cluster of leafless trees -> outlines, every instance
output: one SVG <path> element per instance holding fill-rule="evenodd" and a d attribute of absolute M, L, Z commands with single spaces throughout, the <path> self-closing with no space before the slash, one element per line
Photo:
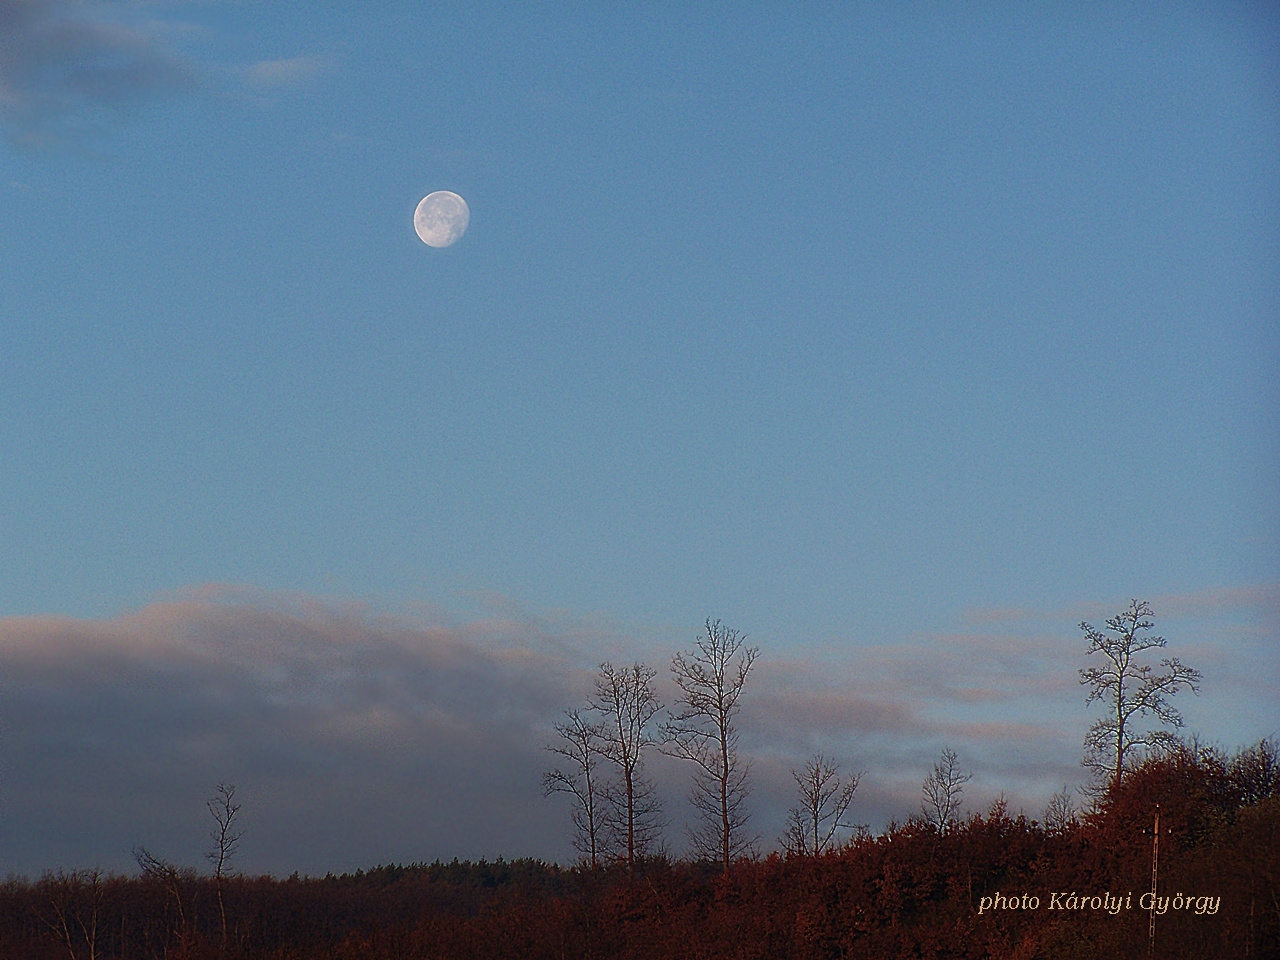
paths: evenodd
<path fill-rule="evenodd" d="M 566 721 L 555 726 L 561 742 L 548 748 L 569 762 L 543 775 L 545 791 L 570 793 L 574 799 L 575 845 L 593 867 L 622 852 L 629 870 L 661 839 L 662 811 L 653 782 L 646 775 L 644 767 L 645 751 L 656 742 L 651 722 L 661 708 L 651 686 L 656 671 L 638 662 L 620 669 L 607 662 L 601 665 L 595 695 L 586 708 L 567 711 Z M 607 764 L 612 777 L 600 768 Z"/>
<path fill-rule="evenodd" d="M 226 957 L 229 940 L 225 889 L 231 862 L 237 853 L 244 834 L 240 819 L 241 804 L 236 798 L 236 784 L 219 781 L 213 795 L 205 801 L 212 822 L 209 834 L 211 845 L 205 856 L 212 868 L 219 923 L 219 956 Z M 187 956 L 196 935 L 194 906 L 191 892 L 196 886 L 197 874 L 193 868 L 179 866 L 140 845 L 132 851 L 142 879 L 162 889 L 173 910 L 172 928 L 165 934 L 178 956 Z M 97 908 L 89 912 L 79 911 L 77 929 L 70 928 L 60 910 L 56 912 L 59 924 L 53 931 L 75 958 L 77 934 L 87 946 L 89 960 L 95 958 Z M 96 870 L 59 876 L 69 884 L 87 886 L 95 894 L 100 888 L 100 873 Z M 97 903 L 100 897 L 92 896 L 88 902 Z"/>
<path fill-rule="evenodd" d="M 651 748 L 692 764 L 689 800 L 697 817 L 688 837 L 694 859 L 718 863 L 726 873 L 734 861 L 752 851 L 760 837 L 750 831 L 747 805 L 749 764 L 740 756 L 737 722 L 743 691 L 759 653 L 740 632 L 709 618 L 690 651 L 677 653 L 671 660 L 671 676 L 680 693 L 663 723 L 655 719 L 664 708 L 652 688 L 658 671 L 639 662 L 621 668 L 607 662 L 600 665 L 594 695 L 583 708 L 568 710 L 564 721 L 555 725 L 558 741 L 547 748 L 564 762 L 542 776 L 545 792 L 569 794 L 573 800 L 574 844 L 593 869 L 608 860 L 622 860 L 631 872 L 638 858 L 659 851 L 664 818 L 655 787 L 644 771 L 645 752 Z M 819 854 L 833 846 L 839 830 L 854 827 L 843 820 L 860 781 L 858 773 L 842 779 L 838 764 L 819 753 L 799 772 L 793 771 L 801 802 L 791 810 L 782 843 L 795 854 Z"/>
<path fill-rule="evenodd" d="M 718 861 L 727 870 L 732 861 L 747 852 L 757 838 L 747 832 L 748 815 L 745 807 L 749 766 L 739 757 L 736 719 L 742 694 L 759 650 L 745 645 L 745 636 L 709 618 L 691 650 L 674 655 L 670 671 L 680 694 L 664 722 L 655 720 L 664 707 L 652 687 L 658 671 L 640 662 L 622 668 L 608 662 L 600 665 L 594 693 L 584 709 L 568 710 L 565 721 L 555 726 L 559 741 L 548 748 L 565 762 L 542 777 L 546 793 L 565 792 L 574 799 L 575 845 L 589 865 L 596 868 L 604 859 L 623 859 L 631 872 L 638 858 L 659 851 L 664 817 L 654 785 L 645 772 L 645 753 L 652 748 L 690 763 L 694 769 L 690 800 L 697 814 L 697 824 L 690 832 L 691 847 L 697 858 Z"/>
<path fill-rule="evenodd" d="M 542 777 L 546 793 L 566 793 L 573 799 L 574 845 L 590 867 L 621 859 L 632 872 L 637 859 L 662 851 L 663 812 L 654 784 L 645 771 L 645 757 L 651 749 L 690 762 L 693 774 L 689 800 L 697 817 L 688 837 L 694 859 L 719 863 L 726 872 L 735 860 L 752 851 L 760 837 L 748 830 L 748 764 L 739 756 L 736 719 L 746 683 L 760 652 L 737 631 L 709 618 L 690 651 L 676 653 L 670 664 L 671 677 L 680 693 L 664 721 L 656 720 L 665 708 L 652 689 L 658 671 L 640 662 L 623 667 L 601 663 L 593 696 L 554 727 L 559 739 L 548 747 L 562 762 Z M 1161 671 L 1140 661 L 1141 652 L 1165 646 L 1165 639 L 1152 635 L 1151 606 L 1135 599 L 1127 610 L 1106 621 L 1105 631 L 1082 622 L 1090 654 L 1102 652 L 1105 665 L 1080 671 L 1080 682 L 1089 687 L 1086 705 L 1102 701 L 1108 712 L 1086 735 L 1084 765 L 1096 773 L 1095 797 L 1118 787 L 1128 765 L 1155 751 L 1177 745 L 1177 737 L 1168 728 L 1183 725 L 1168 699 L 1185 687 L 1197 692 L 1201 674 L 1174 658 L 1161 661 Z M 789 855 L 818 856 L 838 845 L 844 831 L 863 832 L 865 827 L 845 819 L 864 774 L 841 775 L 839 763 L 819 752 L 793 773 L 798 797 L 779 840 Z M 924 780 L 918 821 L 944 835 L 957 825 L 964 787 L 974 776 L 962 768 L 957 753 L 947 746 Z M 1074 821 L 1075 809 L 1067 786 L 1050 800 L 1043 819 L 1050 830 L 1064 830 Z"/>

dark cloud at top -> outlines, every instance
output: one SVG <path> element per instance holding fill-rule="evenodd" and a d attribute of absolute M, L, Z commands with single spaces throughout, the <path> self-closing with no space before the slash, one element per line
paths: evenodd
<path fill-rule="evenodd" d="M 60 145 L 100 131 L 104 125 L 119 118 L 130 106 L 154 96 L 193 87 L 196 75 L 190 64 L 165 51 L 155 37 L 128 27 L 91 20 L 83 15 L 84 7 L 48 0 L 0 0 L 0 125 L 11 142 L 34 148 Z"/>

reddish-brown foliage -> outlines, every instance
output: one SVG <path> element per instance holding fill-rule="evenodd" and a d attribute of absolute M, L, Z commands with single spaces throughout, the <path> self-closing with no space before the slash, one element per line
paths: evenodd
<path fill-rule="evenodd" d="M 998 804 L 944 834 L 914 820 L 820 857 L 773 857 L 737 863 L 727 875 L 712 865 L 648 861 L 629 879 L 624 871 L 565 870 L 535 861 L 385 867 L 337 878 L 228 878 L 225 889 L 233 960 L 405 960 L 449 958 L 748 960 L 771 958 L 945 958 L 995 960 L 1146 957 L 1148 917 L 1138 900 L 1150 887 L 1152 813 L 1161 805 L 1161 895 L 1220 898 L 1215 914 L 1172 909 L 1157 919 L 1158 955 L 1167 958 L 1280 958 L 1280 778 L 1275 745 L 1266 743 L 1231 758 L 1189 747 L 1142 764 L 1079 825 L 1051 832 Z M 94 953 L 105 960 L 200 960 L 218 955 L 218 918 L 212 879 L 185 875 L 180 918 L 174 892 L 148 880 L 75 874 L 0 885 L 0 956 L 38 960 L 89 956 L 79 921 L 96 916 Z M 1054 897 L 1065 904 L 1071 895 L 1128 897 L 1128 906 L 1113 914 L 1103 909 L 1049 909 Z M 57 911 L 72 919 L 70 938 L 56 932 Z"/>

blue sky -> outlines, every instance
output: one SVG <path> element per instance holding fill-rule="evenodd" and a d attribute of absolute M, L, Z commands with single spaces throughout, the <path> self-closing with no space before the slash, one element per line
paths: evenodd
<path fill-rule="evenodd" d="M 937 724 L 911 742 L 913 767 L 883 791 L 881 815 L 899 810 L 947 734 L 970 747 L 993 795 L 1007 782 L 1030 804 L 1075 766 L 1088 717 L 1074 680 L 1084 652 L 1078 626 L 1147 597 L 1175 653 L 1219 666 L 1184 710 L 1191 726 L 1232 745 L 1277 732 L 1276 689 L 1249 686 L 1256 666 L 1279 667 L 1280 250 L 1280 22 L 1265 4 L 1079 5 L 731 5 L 403 5 L 6 2 L 0 2 L 0 623 L 6 659 L 53 671 L 83 632 L 131 658 L 163 609 L 187 625 L 286 607 L 296 628 L 351 608 L 361 636 L 390 616 L 405 629 L 506 650 L 551 641 L 558 686 L 530 714 L 547 719 L 603 655 L 664 661 L 712 615 L 761 644 L 762 697 L 817 666 L 895 662 Z M 931 698 L 926 678 L 947 642 L 1031 658 L 1006 699 Z M 1027 684 L 1054 666 L 1061 720 L 1031 751 L 1054 759 L 1027 781 L 972 722 L 1020 723 L 1037 712 Z M 412 232 L 416 201 L 440 188 L 468 199 L 471 228 L 454 247 L 429 249 Z M 233 737 L 173 804 L 234 766 Z M 428 839 L 400 859 L 473 851 Z M 829 746 L 863 768 L 867 749 L 852 735 Z M 6 765 L 24 767 L 25 739 L 12 736 Z M 818 721 L 795 736 L 795 755 L 822 735 Z M 31 689 L 12 668 L 10 712 Z M 52 758 L 36 792 L 63 789 Z M 284 868 L 302 855 L 283 847 L 263 868 Z M 107 693 L 90 725 L 118 717 Z M 32 843 L 21 868 L 45 862 Z"/>

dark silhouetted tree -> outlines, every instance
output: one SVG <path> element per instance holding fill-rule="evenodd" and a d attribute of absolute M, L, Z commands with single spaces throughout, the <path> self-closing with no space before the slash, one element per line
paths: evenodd
<path fill-rule="evenodd" d="M 141 871 L 143 879 L 161 887 L 173 902 L 175 910 L 172 934 L 177 944 L 178 956 L 185 956 L 190 947 L 191 935 L 188 913 L 190 903 L 186 894 L 196 883 L 196 870 L 189 868 L 181 868 L 173 863 L 150 852 L 146 847 L 139 845 L 133 849 L 133 856 Z"/>
<path fill-rule="evenodd" d="M 206 801 L 207 809 L 215 822 L 209 833 L 214 845 L 205 856 L 214 867 L 215 887 L 219 907 L 221 934 L 221 954 L 225 956 L 228 938 L 224 892 L 224 879 L 228 864 L 238 850 L 239 842 L 244 835 L 236 821 L 242 805 L 235 800 L 236 785 L 220 782 L 216 788 L 215 795 Z"/>
<path fill-rule="evenodd" d="M 1230 762 L 1227 772 L 1228 780 L 1242 803 L 1254 804 L 1270 798 L 1280 798 L 1280 742 L 1268 737 L 1253 746 L 1239 752 Z"/>
<path fill-rule="evenodd" d="M 1101 653 L 1106 660 L 1103 666 L 1080 670 L 1080 683 L 1090 688 L 1085 705 L 1101 700 L 1106 706 L 1106 715 L 1092 725 L 1085 738 L 1085 765 L 1098 773 L 1108 788 L 1118 787 L 1130 752 L 1138 747 L 1169 748 L 1178 742 L 1173 732 L 1157 728 L 1138 731 L 1139 719 L 1151 716 L 1162 726 L 1182 727 L 1182 716 L 1167 701 L 1184 686 L 1198 693 L 1201 673 L 1182 664 L 1176 657 L 1161 660 L 1162 672 L 1156 673 L 1151 666 L 1135 659 L 1146 650 L 1166 647 L 1166 639 L 1149 634 L 1154 627 L 1150 605 L 1135 599 L 1127 610 L 1106 621 L 1104 632 L 1083 621 L 1080 625 L 1088 641 L 1087 654 Z"/>
<path fill-rule="evenodd" d="M 604 796 L 614 810 L 609 821 L 625 851 L 628 874 L 632 873 L 637 855 L 641 855 L 656 841 L 661 825 L 658 799 L 652 785 L 643 775 L 643 754 L 656 740 L 649 728 L 654 715 L 663 708 L 650 687 L 657 671 L 639 662 L 622 669 L 607 662 L 601 664 L 596 683 L 596 695 L 588 705 L 602 716 L 600 727 L 600 754 L 615 766 L 619 777 L 614 789 L 606 790 Z"/>
<path fill-rule="evenodd" d="M 707 618 L 704 633 L 695 640 L 693 651 L 677 653 L 672 659 L 672 675 L 681 692 L 676 703 L 682 707 L 663 727 L 663 750 L 670 755 L 692 762 L 695 766 L 690 801 L 698 813 L 700 824 L 689 832 L 695 857 L 719 861 L 726 873 L 734 859 L 746 853 L 756 838 L 743 833 L 749 816 L 743 806 L 747 795 L 748 765 L 741 763 L 738 753 L 738 733 L 734 721 L 746 681 L 759 652 L 757 647 L 744 647 L 745 636 Z"/>
<path fill-rule="evenodd" d="M 922 786 L 922 810 L 926 822 L 937 828 L 939 832 L 946 833 L 955 820 L 960 806 L 964 784 L 972 780 L 972 774 L 963 772 L 958 762 L 957 754 L 949 748 L 944 748 L 939 759 L 934 765 L 932 771 L 925 779 Z"/>
<path fill-rule="evenodd" d="M 602 806 L 604 802 L 603 783 L 597 766 L 602 756 L 603 739 L 600 726 L 585 719 L 578 709 L 566 711 L 567 722 L 554 724 L 561 741 L 545 748 L 567 761 L 568 773 L 559 767 L 543 774 L 542 782 L 546 795 L 559 792 L 569 794 L 574 800 L 572 815 L 575 830 L 574 846 L 594 870 L 599 866 L 605 822 Z"/>
<path fill-rule="evenodd" d="M 45 904 L 39 915 L 41 922 L 67 950 L 72 960 L 96 960 L 100 956 L 99 949 L 100 922 L 102 917 L 106 879 L 99 868 L 66 872 L 61 870 L 43 875 L 36 888 Z"/>
<path fill-rule="evenodd" d="M 1043 813 L 1044 828 L 1051 833 L 1058 834 L 1067 833 L 1076 823 L 1076 812 L 1071 792 L 1068 785 L 1064 784 L 1062 789 L 1052 795 Z"/>
<path fill-rule="evenodd" d="M 818 754 L 807 763 L 803 774 L 792 770 L 792 775 L 799 787 L 800 804 L 789 811 L 787 828 L 781 840 L 788 853 L 804 856 L 819 856 L 833 847 L 837 831 L 841 829 L 858 829 L 858 825 L 843 822 L 845 815 L 861 780 L 861 774 L 851 774 L 846 780 L 839 776 L 839 765 Z"/>

